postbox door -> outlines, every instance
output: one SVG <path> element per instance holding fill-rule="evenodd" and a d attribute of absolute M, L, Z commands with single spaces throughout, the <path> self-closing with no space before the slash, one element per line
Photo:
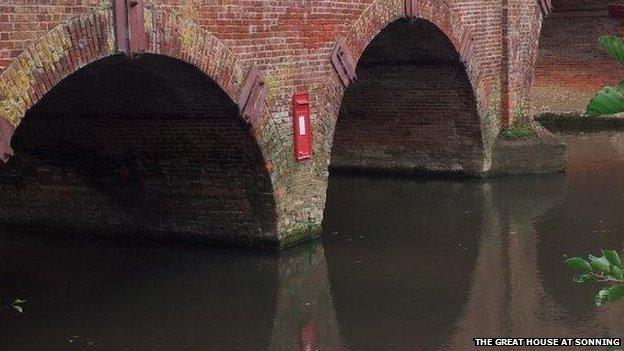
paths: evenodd
<path fill-rule="evenodd" d="M 294 95 L 293 100 L 293 123 L 295 158 L 299 161 L 309 159 L 312 155 L 312 134 L 310 118 L 310 112 L 309 95 L 306 93 L 299 93 Z"/>

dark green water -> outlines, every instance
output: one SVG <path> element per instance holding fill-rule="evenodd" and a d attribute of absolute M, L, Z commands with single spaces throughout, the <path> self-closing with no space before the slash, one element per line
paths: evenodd
<path fill-rule="evenodd" d="M 593 306 L 594 287 L 577 287 L 571 280 L 573 273 L 561 263 L 565 256 L 598 252 L 602 248 L 624 249 L 624 135 L 565 136 L 570 149 L 567 174 L 531 177 L 511 177 L 485 181 L 440 181 L 331 176 L 322 241 L 300 246 L 281 255 L 244 250 L 112 240 L 103 238 L 0 232 L 0 298 L 26 298 L 25 313 L 0 312 L 0 350 L 352 350 L 474 350 L 472 337 L 624 337 L 624 302 L 601 308 Z"/>

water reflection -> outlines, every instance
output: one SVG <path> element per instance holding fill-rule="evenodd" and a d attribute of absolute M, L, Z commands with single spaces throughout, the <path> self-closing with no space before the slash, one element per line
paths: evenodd
<path fill-rule="evenodd" d="M 278 272 L 279 287 L 277 297 L 277 305 L 272 334 L 270 350 L 280 351 L 293 350 L 309 351 L 320 350 L 332 350 L 339 351 L 346 350 L 341 339 L 340 331 L 333 304 L 327 272 L 327 266 L 323 246 L 318 243 L 296 248 L 280 258 Z"/>
<path fill-rule="evenodd" d="M 335 234 L 326 241 L 331 282 L 338 316 L 345 340 L 353 350 L 411 350 L 473 350 L 473 337 L 622 337 L 624 333 L 624 303 L 601 308 L 592 306 L 596 287 L 580 287 L 571 282 L 572 272 L 561 263 L 567 255 L 584 255 L 605 248 L 622 249 L 621 232 L 624 226 L 621 214 L 624 209 L 624 173 L 619 146 L 623 138 L 618 135 L 568 137 L 571 148 L 569 172 L 565 175 L 502 178 L 485 182 L 413 182 L 398 180 L 332 178 L 327 226 Z"/>
<path fill-rule="evenodd" d="M 87 239 L 83 240 L 73 237 L 22 236 L 3 234 L 1 240 L 0 281 L 3 288 L 0 296 L 23 296 L 28 300 L 25 314 L 21 316 L 12 315 L 3 320 L 0 330 L 0 350 L 248 350 L 250 346 L 265 348 L 271 335 L 278 281 L 276 275 L 278 262 L 275 257 L 255 252 L 224 250 L 206 250 L 200 247 L 179 247 L 172 249 L 164 245 Z"/>
<path fill-rule="evenodd" d="M 0 324 L 0 350 L 308 350 L 344 350 L 330 292 L 324 249 L 320 242 L 304 245 L 282 255 L 260 253 L 255 251 L 193 247 L 171 247 L 135 242 L 85 239 L 63 236 L 53 238 L 12 234 L 5 231 L 0 238 L 0 282 L 12 282 L 1 285 L 0 296 L 23 296 L 29 301 L 23 316 L 4 314 Z"/>
<path fill-rule="evenodd" d="M 255 251 L 160 244 L 47 234 L 31 235 L 0 230 L 0 296 L 27 298 L 25 315 L 0 314 L 0 350 L 339 350 L 473 350 L 474 337 L 624 337 L 624 303 L 598 308 L 593 306 L 594 287 L 578 287 L 571 281 L 572 273 L 561 263 L 566 255 L 584 255 L 606 247 L 623 250 L 624 172 L 620 151 L 624 138 L 614 135 L 569 137 L 570 157 L 567 175 L 504 178 L 488 181 L 437 181 L 331 176 L 323 241 L 301 246 L 279 255 Z"/>

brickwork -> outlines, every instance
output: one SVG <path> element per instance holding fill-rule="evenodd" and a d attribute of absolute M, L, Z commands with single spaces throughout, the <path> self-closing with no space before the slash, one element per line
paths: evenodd
<path fill-rule="evenodd" d="M 0 189 L 4 195 L 0 202 L 6 220 L 21 224 L 42 225 L 47 229 L 59 227 L 73 232 L 108 231 L 122 235 L 138 235 L 147 232 L 154 236 L 191 237 L 202 240 L 229 240 L 270 241 L 276 230 L 276 215 L 271 181 L 256 142 L 246 125 L 237 116 L 237 109 L 229 97 L 199 71 L 190 65 L 160 56 L 146 56 L 133 61 L 118 55 L 97 62 L 82 69 L 58 85 L 28 112 L 13 141 L 17 156 L 1 170 Z"/>
<path fill-rule="evenodd" d="M 622 35 L 622 28 L 620 22 L 610 17 L 608 11 L 609 1 L 571 0 L 553 0 L 554 12 L 545 19 L 540 39 L 540 48 L 535 67 L 535 86 L 533 90 L 536 114 L 549 113 L 583 113 L 590 99 L 602 86 L 617 84 L 624 75 L 624 69 L 602 51 L 597 39 L 603 35 Z"/>
<path fill-rule="evenodd" d="M 538 1 L 508 0 L 508 9 L 502 13 L 507 24 L 503 41 L 507 53 L 504 58 L 506 62 L 501 73 L 506 81 L 503 85 L 509 87 L 504 92 L 504 117 L 507 126 L 520 122 L 526 113 L 531 102 L 530 94 L 534 73 L 534 63 L 538 50 L 540 31 L 543 18 L 542 11 Z"/>
<path fill-rule="evenodd" d="M 412 150 L 415 156 L 410 167 L 440 170 L 470 169 L 485 174 L 492 169 L 492 152 L 501 124 L 532 96 L 533 64 L 537 56 L 543 19 L 538 0 L 419 0 L 406 9 L 405 0 L 260 0 L 242 1 L 220 0 L 145 0 L 144 18 L 148 41 L 146 52 L 175 58 L 194 66 L 232 101 L 237 101 L 251 67 L 262 71 L 268 92 L 263 115 L 252 125 L 245 126 L 260 153 L 254 164 L 265 170 L 273 192 L 276 239 L 288 243 L 316 234 L 322 220 L 329 165 L 331 161 L 335 129 L 338 140 L 355 145 L 357 140 L 348 141 L 340 134 L 356 127 L 339 117 L 343 101 L 351 103 L 350 90 L 342 84 L 331 62 L 331 54 L 337 41 L 343 38 L 353 59 L 360 60 L 370 43 L 388 26 L 406 17 L 428 21 L 446 37 L 455 54 L 452 65 L 438 71 L 442 81 L 452 82 L 454 88 L 430 93 L 448 99 L 448 105 L 433 110 L 439 123 L 416 127 L 408 138 L 386 136 L 385 140 L 397 141 L 397 150 Z M 44 95 L 71 73 L 117 52 L 112 2 L 87 0 L 63 1 L 10 0 L 0 4 L 0 116 L 13 128 L 19 126 L 22 120 Z M 310 92 L 314 158 L 298 164 L 293 158 L 292 129 L 290 111 L 292 94 L 301 91 Z M 398 79 L 398 67 L 390 67 L 371 76 L 364 69 L 352 89 L 370 97 L 374 79 Z M 4 154 L 12 130 L 0 135 L 0 153 Z M 431 88 L 433 80 L 423 76 L 413 84 Z M 411 39 L 400 37 L 391 47 L 400 47 Z M 582 11 L 587 18 L 600 17 L 602 12 Z M 439 47 L 429 47 L 433 56 L 443 54 Z M 415 127 L 422 119 L 408 121 Z M 442 114 L 442 110 L 463 112 Z M 399 140 L 415 143 L 398 145 Z M 451 99 L 452 91 L 461 92 Z M 16 139 L 22 138 L 18 127 Z"/>
<path fill-rule="evenodd" d="M 478 173 L 483 170 L 483 145 L 476 103 L 468 77 L 451 43 L 434 25 L 423 20 L 400 20 L 386 27 L 367 48 L 358 65 L 358 81 L 349 88 L 344 97 L 335 132 L 332 154 L 332 167 L 338 169 L 361 169 L 394 170 L 400 172 L 451 172 Z"/>
<path fill-rule="evenodd" d="M 537 131 L 539 137 L 532 137 L 516 139 L 508 139 L 501 137 L 497 139 L 493 147 L 492 168 L 490 172 L 494 175 L 527 174 L 554 173 L 562 171 L 561 165 L 565 163 L 566 159 L 566 145 L 558 138 L 554 136 L 548 131 L 541 127 Z"/>

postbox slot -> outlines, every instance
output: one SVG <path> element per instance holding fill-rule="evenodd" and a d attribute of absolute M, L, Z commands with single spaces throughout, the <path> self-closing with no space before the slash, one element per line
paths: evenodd
<path fill-rule="evenodd" d="M 299 127 L 299 135 L 303 136 L 306 135 L 306 127 L 305 116 L 301 115 L 298 117 Z"/>
<path fill-rule="evenodd" d="M 419 0 L 405 0 L 405 11 L 406 17 L 411 18 L 417 17 L 418 13 L 417 12 L 418 7 L 417 2 Z"/>

